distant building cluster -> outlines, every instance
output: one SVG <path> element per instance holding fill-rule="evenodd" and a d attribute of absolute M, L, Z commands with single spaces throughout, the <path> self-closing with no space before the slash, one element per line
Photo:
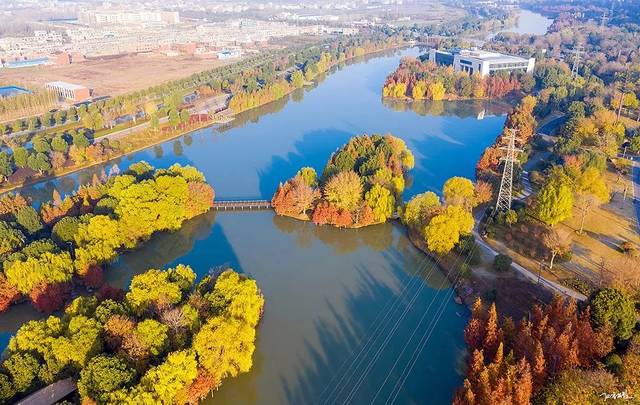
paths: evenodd
<path fill-rule="evenodd" d="M 92 26 L 98 25 L 131 24 L 145 24 L 149 23 L 170 24 L 180 24 L 179 12 L 140 10 L 116 10 L 107 9 L 103 10 L 84 10 L 79 13 L 78 20 L 80 23 Z"/>
<path fill-rule="evenodd" d="M 332 27 L 321 24 L 298 24 L 281 21 L 267 21 L 242 18 L 220 22 L 182 22 L 178 12 L 129 9 L 100 8 L 80 10 L 77 21 L 64 21 L 52 23 L 52 30 L 35 31 L 32 36 L 0 38 L 0 67 L 18 68 L 49 64 L 62 65 L 84 62 L 86 58 L 139 53 L 158 53 L 166 56 L 189 55 L 225 59 L 239 57 L 242 53 L 265 46 L 269 40 L 288 36 L 315 35 L 330 33 L 355 34 L 359 30 L 355 28 Z"/>
<path fill-rule="evenodd" d="M 447 51 L 431 49 L 429 53 L 429 61 L 439 65 L 451 66 L 457 71 L 462 71 L 471 74 L 477 73 L 484 77 L 492 73 L 503 71 L 511 72 L 514 71 L 520 71 L 529 73 L 533 72 L 535 65 L 535 58 L 526 59 L 517 56 L 507 55 L 495 52 L 473 49 L 455 49 Z"/>

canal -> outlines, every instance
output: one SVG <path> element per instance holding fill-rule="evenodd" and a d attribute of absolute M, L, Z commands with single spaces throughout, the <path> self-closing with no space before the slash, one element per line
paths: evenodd
<path fill-rule="evenodd" d="M 274 216 L 271 211 L 213 213 L 189 221 L 179 232 L 154 236 L 142 249 L 121 256 L 108 270 L 107 281 L 125 288 L 132 276 L 150 268 L 163 268 L 180 263 L 191 265 L 200 275 L 225 265 L 253 276 L 265 295 L 266 309 L 259 329 L 253 371 L 228 381 L 206 402 L 213 404 L 318 404 L 342 402 L 382 403 L 395 397 L 399 403 L 449 404 L 454 390 L 462 381 L 465 351 L 463 332 L 468 316 L 466 309 L 454 303 L 450 285 L 433 263 L 411 245 L 402 227 L 395 222 L 356 230 L 341 230 Z M 412 103 L 386 102 L 381 99 L 381 85 L 403 56 L 418 56 L 417 48 L 372 56 L 337 68 L 312 87 L 296 92 L 284 99 L 243 114 L 230 124 L 208 128 L 116 160 L 120 169 L 143 159 L 160 168 L 177 162 L 196 166 L 216 189 L 216 199 L 270 198 L 279 182 L 291 177 L 301 166 L 314 166 L 320 173 L 330 153 L 356 134 L 389 132 L 404 139 L 415 154 L 416 166 L 409 178 L 405 198 L 428 190 L 439 191 L 447 178 L 458 175 L 473 178 L 476 160 L 502 129 L 509 105 L 488 102 L 428 102 Z M 68 193 L 103 169 L 108 170 L 112 163 L 25 188 L 22 192 L 37 201 L 50 199 L 54 187 Z M 37 316 L 24 304 L 0 316 L 0 324 L 5 343 L 21 322 Z"/>

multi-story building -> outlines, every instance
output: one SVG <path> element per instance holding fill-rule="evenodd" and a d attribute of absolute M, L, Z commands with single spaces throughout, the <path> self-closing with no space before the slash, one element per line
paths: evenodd
<path fill-rule="evenodd" d="M 100 25 L 107 24 L 111 25 L 130 24 L 160 23 L 167 24 L 180 24 L 179 12 L 140 10 L 115 10 L 107 9 L 105 10 L 88 10 L 79 12 L 78 20 L 82 23 L 88 25 Z"/>
<path fill-rule="evenodd" d="M 449 51 L 444 51 L 435 49 L 431 49 L 429 53 L 429 60 L 439 65 L 453 66 L 456 71 L 463 71 L 471 74 L 478 73 L 483 77 L 492 73 L 503 71 L 520 71 L 529 73 L 533 72 L 535 65 L 535 58 L 524 59 L 520 57 L 493 52 L 473 49 L 469 50 L 463 49 L 456 49 Z"/>
<path fill-rule="evenodd" d="M 45 84 L 45 88 L 51 90 L 61 99 L 76 103 L 76 102 L 80 102 L 85 101 L 91 98 L 91 93 L 90 89 L 84 86 L 58 81 Z"/>

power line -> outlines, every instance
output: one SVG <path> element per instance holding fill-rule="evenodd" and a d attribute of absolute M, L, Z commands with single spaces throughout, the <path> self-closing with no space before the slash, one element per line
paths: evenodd
<path fill-rule="evenodd" d="M 575 79 L 579 74 L 579 69 L 581 61 L 581 57 L 585 52 L 583 48 L 582 44 L 578 44 L 574 50 L 568 51 L 573 54 L 572 69 L 571 74 L 573 79 Z"/>
<path fill-rule="evenodd" d="M 505 162 L 498 196 L 496 204 L 496 212 L 511 210 L 512 196 L 513 174 L 514 163 L 517 163 L 517 153 L 522 151 L 515 147 L 517 129 L 508 129 L 509 134 L 502 139 L 508 142 L 506 147 L 501 147 L 500 149 L 506 150 L 506 156 L 500 159 Z"/>
<path fill-rule="evenodd" d="M 396 312 L 398 308 L 402 303 L 404 295 L 410 291 L 419 281 L 420 277 L 428 262 L 427 258 L 423 257 L 418 267 L 419 270 L 417 276 L 409 281 L 395 298 L 390 299 L 376 318 L 372 324 L 377 326 L 371 330 L 365 335 L 366 340 L 360 349 L 357 353 L 352 353 L 351 357 L 347 358 L 341 366 L 337 373 L 321 393 L 320 399 L 330 386 L 333 388 L 323 404 L 327 402 L 333 395 L 338 387 L 343 383 L 344 379 L 347 375 L 351 376 L 353 367 L 361 361 L 360 357 L 364 352 L 366 357 L 372 346 L 378 338 L 378 332 L 385 329 L 390 320 L 389 316 Z M 341 376 L 337 383 L 333 384 L 334 379 L 341 374 Z M 387 308 L 390 303 L 393 305 Z M 346 369 L 343 368 L 349 363 Z M 379 319 L 381 315 L 383 319 Z M 342 391 L 341 389 L 338 394 Z"/>
<path fill-rule="evenodd" d="M 401 373 L 399 378 L 386 401 L 385 404 L 389 403 L 393 404 L 397 398 L 405 382 L 427 344 L 441 317 L 446 309 L 446 304 L 453 294 L 455 286 L 460 278 L 462 273 L 461 269 L 464 265 L 469 263 L 473 254 L 470 252 L 465 259 L 464 263 L 456 268 L 456 273 L 452 288 L 446 295 L 445 299 L 441 301 L 439 308 L 436 311 L 436 316 L 429 325 L 422 336 L 412 354 Z"/>
<path fill-rule="evenodd" d="M 357 392 L 371 370 L 371 369 L 377 362 L 384 348 L 387 346 L 391 339 L 396 333 L 400 325 L 404 320 L 427 283 L 423 281 L 409 302 L 407 306 L 393 325 L 390 331 L 375 352 L 372 359 L 367 363 L 364 370 L 357 380 L 355 384 L 349 392 L 344 402 L 345 404 L 349 402 Z M 431 268 L 432 272 L 435 266 L 432 266 Z"/>
<path fill-rule="evenodd" d="M 394 318 L 390 317 L 400 309 L 405 293 L 412 289 L 414 285 L 421 282 L 420 278 L 430 262 L 428 258 L 424 256 L 421 261 L 416 277 L 408 282 L 404 290 L 399 294 L 395 303 L 385 315 L 382 321 L 367 340 L 340 379 L 333 387 L 327 398 L 323 402 L 323 404 L 328 403 L 335 393 L 336 397 L 335 403 L 342 392 L 349 384 L 354 373 L 363 363 L 364 359 L 369 356 L 370 352 L 384 332 L 391 323 Z M 403 314 L 409 309 L 428 280 L 433 272 L 433 268 L 431 268 L 426 281 L 419 285 L 418 289 L 410 294 L 411 297 Z M 401 314 L 399 319 L 396 324 L 405 317 Z M 362 353 L 364 357 L 359 358 Z M 343 380 L 347 377 L 346 381 Z"/>
<path fill-rule="evenodd" d="M 452 268 L 454 267 L 456 275 L 452 284 L 451 290 L 445 293 L 445 299 L 441 300 L 440 304 L 435 311 L 434 315 L 430 320 L 426 327 L 425 332 L 429 331 L 433 332 L 441 315 L 438 315 L 442 306 L 446 304 L 455 290 L 455 287 L 461 273 L 461 269 L 470 262 L 473 253 L 469 253 L 465 258 L 464 262 L 460 264 L 460 256 L 458 256 Z M 438 296 L 440 291 L 438 291 L 434 296 L 428 306 L 424 311 L 416 327 L 412 332 L 401 352 L 396 358 L 396 360 L 387 374 L 384 380 L 378 389 L 371 403 L 375 403 L 375 402 L 391 375 L 393 371 L 403 356 L 413 338 L 420 328 L 428 313 L 432 305 Z M 390 398 L 407 369 L 408 364 L 413 358 L 418 348 L 422 342 L 425 334 L 423 334 L 411 356 L 402 371 L 398 380 L 389 395 Z"/>

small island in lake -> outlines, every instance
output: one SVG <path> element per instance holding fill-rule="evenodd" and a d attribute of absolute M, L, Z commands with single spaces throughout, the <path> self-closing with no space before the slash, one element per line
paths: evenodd
<path fill-rule="evenodd" d="M 81 402 L 87 404 L 198 403 L 220 386 L 223 379 L 251 370 L 257 326 L 263 311 L 264 299 L 255 281 L 247 278 L 229 269 L 216 276 L 206 276 L 196 284 L 196 274 L 189 266 L 180 265 L 164 271 L 152 269 L 133 277 L 128 293 L 112 288 L 109 293 L 75 298 L 62 315 L 25 323 L 11 339 L 0 372 L 0 402 L 7 403 L 21 398 L 42 387 L 59 382 L 50 392 L 64 389 L 65 380 L 70 377 L 76 380 Z"/>
<path fill-rule="evenodd" d="M 384 222 L 395 214 L 401 201 L 401 195 L 405 186 L 404 174 L 414 166 L 414 157 L 403 140 L 391 135 L 374 135 L 357 136 L 352 138 L 331 156 L 319 179 L 314 168 L 304 167 L 291 179 L 280 185 L 272 199 L 272 205 L 277 214 L 304 220 L 310 220 L 319 225 L 327 224 L 339 227 L 356 228 Z"/>

